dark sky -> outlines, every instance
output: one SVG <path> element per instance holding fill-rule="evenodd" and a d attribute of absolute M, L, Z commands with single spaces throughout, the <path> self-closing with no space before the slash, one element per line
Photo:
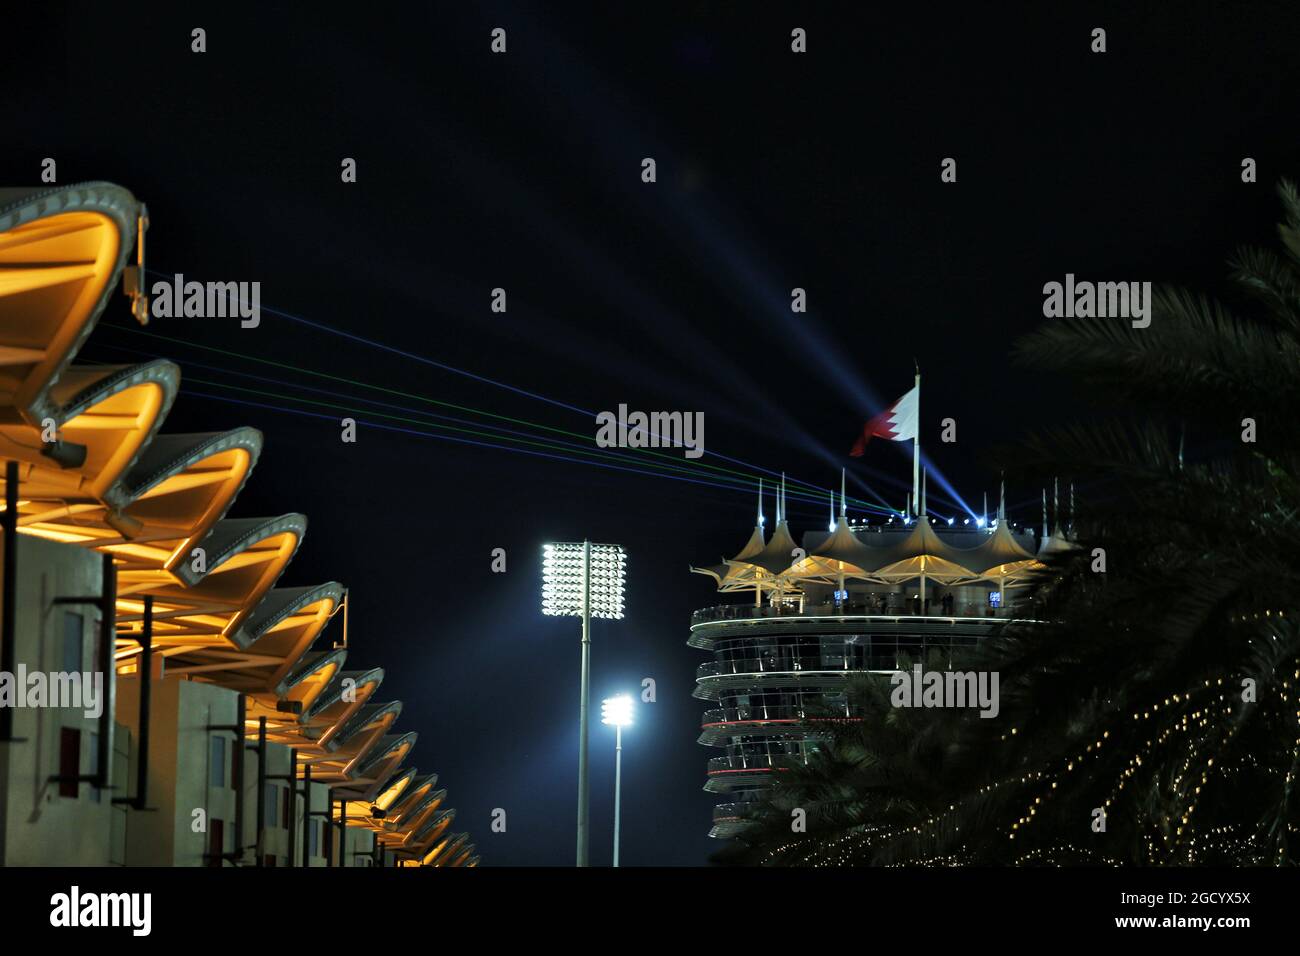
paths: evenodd
<path fill-rule="evenodd" d="M 723 3 L 567 6 L 479 3 L 391 13 L 386 5 L 238 13 L 219 3 L 136 16 L 89 4 L 78 12 L 23 12 L 5 33 L 2 184 L 36 184 L 42 158 L 56 157 L 60 183 L 103 178 L 127 186 L 150 205 L 149 267 L 198 279 L 261 281 L 263 305 L 578 408 L 703 411 L 708 450 L 830 486 L 862 420 L 910 387 L 914 355 L 925 373 L 925 447 L 972 507 L 997 484 L 981 449 L 1086 409 L 1087 398 L 1009 360 L 1011 343 L 1042 320 L 1042 283 L 1065 277 L 1186 283 L 1222 291 L 1226 257 L 1241 242 L 1271 242 L 1277 177 L 1300 176 L 1294 3 L 1236 5 L 1128 3 L 1063 14 L 1053 5 L 904 14 Z M 685 647 L 690 611 L 716 601 L 706 580 L 686 570 L 739 548 L 752 526 L 753 498 L 737 492 L 364 427 L 356 445 L 341 444 L 337 422 L 209 397 L 293 404 L 228 390 L 230 384 L 337 402 L 291 388 L 303 375 L 192 347 L 207 345 L 587 434 L 594 424 L 576 412 L 271 314 L 253 331 L 230 320 L 157 320 L 141 337 L 117 296 L 84 358 L 127 363 L 162 354 L 181 363 L 186 382 L 165 430 L 263 429 L 267 447 L 232 516 L 306 512 L 310 530 L 282 585 L 337 579 L 352 587 L 352 665 L 386 667 L 382 696 L 405 701 L 400 728 L 420 731 L 414 764 L 438 772 L 488 865 L 571 863 L 576 759 L 577 623 L 539 614 L 539 548 L 545 540 L 613 540 L 630 552 L 628 619 L 595 627 L 593 700 L 655 678 L 659 697 L 625 738 L 624 863 L 702 865 L 713 847 L 697 722 L 706 705 L 689 697 L 702 654 Z M 608 862 L 613 736 L 597 723 L 593 736 L 593 862 Z M 875 446 L 854 472 L 901 507 L 909 462 L 892 448 Z M 795 532 L 822 526 L 826 507 L 796 506 Z M 958 444 L 939 446 L 938 419 L 957 418 Z M 489 30 L 507 29 L 508 54 L 489 54 Z M 958 183 L 940 183 L 940 159 L 958 159 Z M 794 26 L 808 30 L 808 54 L 788 51 Z M 357 158 L 358 183 L 340 183 L 341 158 Z M 1107 28 L 1108 53 L 1088 52 L 1094 26 Z M 808 314 L 789 311 L 793 286 L 808 290 Z M 489 312 L 489 291 L 507 289 L 509 312 Z M 1240 183 L 1240 161 L 1257 159 L 1259 183 Z M 508 810 L 507 833 L 488 832 L 494 807 Z M 658 183 L 641 183 L 640 160 L 657 159 Z M 189 52 L 194 26 L 206 28 L 208 53 Z M 490 573 L 494 547 L 508 550 L 508 573 Z M 316 381 L 315 385 L 363 397 L 361 387 Z"/>

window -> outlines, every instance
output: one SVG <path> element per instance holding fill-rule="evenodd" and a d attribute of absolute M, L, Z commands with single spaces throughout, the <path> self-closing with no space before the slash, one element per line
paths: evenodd
<path fill-rule="evenodd" d="M 226 787 L 225 767 L 226 741 L 224 737 L 214 734 L 210 739 L 210 787 Z"/>
<path fill-rule="evenodd" d="M 64 611 L 64 626 L 62 670 L 66 673 L 81 673 L 83 669 L 83 652 L 84 618 L 79 612 Z"/>
<path fill-rule="evenodd" d="M 309 835 L 309 843 L 308 856 L 318 856 L 319 840 L 319 828 L 321 820 L 313 819 L 308 829 Z"/>
<path fill-rule="evenodd" d="M 79 794 L 79 782 L 77 778 L 80 772 L 81 730 L 65 727 L 61 729 L 60 745 L 59 779 L 59 797 L 77 798 Z"/>
<path fill-rule="evenodd" d="M 99 774 L 99 746 L 98 748 L 99 735 L 95 732 L 89 732 L 88 737 L 90 752 L 90 774 Z M 90 789 L 90 795 L 93 802 L 100 803 L 102 799 L 102 792 L 100 788 L 92 785 Z"/>
<path fill-rule="evenodd" d="M 207 867 L 223 867 L 222 855 L 224 851 L 224 824 L 222 820 L 217 818 L 210 818 L 209 823 L 209 833 Z"/>
<path fill-rule="evenodd" d="M 265 787 L 263 802 L 264 826 L 275 826 L 280 817 L 279 808 L 279 801 L 280 789 L 274 784 L 267 783 Z"/>

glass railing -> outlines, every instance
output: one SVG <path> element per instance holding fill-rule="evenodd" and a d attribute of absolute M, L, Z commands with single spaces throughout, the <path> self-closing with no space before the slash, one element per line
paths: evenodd
<path fill-rule="evenodd" d="M 806 720 L 816 720 L 823 721 L 856 719 L 852 711 L 847 707 L 832 709 L 822 707 L 818 708 L 793 705 L 763 706 L 753 706 L 717 708 L 704 712 L 701 725 L 705 727 L 721 724 L 772 721 L 783 721 L 796 722 Z"/>
<path fill-rule="evenodd" d="M 761 772 L 785 769 L 805 765 L 808 759 L 806 754 L 768 754 L 713 757 L 708 762 L 708 774 L 720 774 L 748 772 Z"/>
<path fill-rule="evenodd" d="M 913 601 L 900 604 L 888 604 L 883 608 L 877 603 L 836 605 L 831 604 L 807 605 L 802 609 L 797 606 L 778 606 L 743 604 L 718 605 L 697 610 L 692 615 L 691 625 L 731 620 L 842 616 L 893 618 L 912 618 L 920 616 L 915 613 Z M 981 602 L 957 602 L 949 609 L 932 602 L 926 618 L 1007 618 L 1012 616 L 1008 608 L 992 608 Z"/>
<path fill-rule="evenodd" d="M 715 823 L 723 823 L 742 822 L 748 819 L 748 815 L 756 805 L 755 803 L 736 802 L 718 804 L 714 806 L 711 820 Z"/>
<path fill-rule="evenodd" d="M 890 671 L 898 669 L 900 659 L 897 651 L 893 646 L 882 652 L 856 657 L 814 658 L 797 658 L 768 656 L 708 662 L 697 667 L 697 679 L 769 673 L 787 675 L 802 672 L 816 673 L 839 672 L 849 673 L 867 671 Z M 924 654 L 925 648 L 910 649 L 911 654 Z"/>
<path fill-rule="evenodd" d="M 837 672 L 891 671 L 910 667 L 913 662 L 932 660 L 935 655 L 949 659 L 978 645 L 981 639 L 977 634 L 941 632 L 931 634 L 870 634 L 848 635 L 834 639 L 793 637 L 780 643 L 757 643 L 755 638 L 719 640 L 714 649 L 723 659 L 701 663 L 697 668 L 697 680 L 722 677 L 767 674 L 797 677 L 798 673 L 823 674 Z"/>

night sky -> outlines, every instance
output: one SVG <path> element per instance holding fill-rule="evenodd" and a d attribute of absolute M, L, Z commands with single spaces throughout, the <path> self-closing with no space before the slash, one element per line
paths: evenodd
<path fill-rule="evenodd" d="M 738 551 L 754 525 L 752 494 L 363 426 L 356 444 L 341 443 L 336 409 L 315 418 L 282 410 L 302 399 L 341 402 L 292 383 L 365 397 L 365 389 L 194 347 L 209 346 L 586 434 L 593 420 L 569 408 L 703 411 L 707 449 L 829 488 L 862 421 L 910 388 L 914 356 L 923 370 L 923 446 L 972 508 L 997 485 L 988 446 L 1090 410 L 1092 396 L 1010 361 L 1011 343 L 1042 321 L 1042 285 L 1071 273 L 1096 280 L 1174 282 L 1222 292 L 1228 255 L 1240 244 L 1272 242 L 1278 176 L 1300 177 L 1295 3 L 1183 4 L 1176 23 L 1162 3 L 1112 4 L 1081 15 L 1054 9 L 897 14 L 728 3 L 575 6 L 479 3 L 391 14 L 386 5 L 233 13 L 222 3 L 137 16 L 100 6 L 19 14 L 5 32 L 2 185 L 38 184 L 42 158 L 56 157 L 59 183 L 113 180 L 149 203 L 148 267 L 197 279 L 261 281 L 263 306 L 396 349 L 390 352 L 266 311 L 257 330 L 223 319 L 157 319 L 142 336 L 117 295 L 81 359 L 128 363 L 163 355 L 181 364 L 184 384 L 165 431 L 261 428 L 266 449 L 231 517 L 305 512 L 309 531 L 281 586 L 339 580 L 352 588 L 350 667 L 385 667 L 381 697 L 405 702 L 398 728 L 421 733 L 412 764 L 437 772 L 486 866 L 573 863 L 579 624 L 540 615 L 540 546 L 547 540 L 617 541 L 629 552 L 628 618 L 594 626 L 593 702 L 654 677 L 659 698 L 624 736 L 624 865 L 703 865 L 712 850 L 704 748 L 694 743 L 705 703 L 689 697 L 703 653 L 685 647 L 691 610 L 718 602 L 708 580 L 687 570 Z M 610 860 L 613 733 L 596 722 L 592 737 L 592 863 Z M 878 443 L 850 471 L 899 508 L 911 480 L 906 448 Z M 827 505 L 792 505 L 795 534 L 824 527 Z M 1008 489 L 1022 519 L 1037 515 L 1038 488 Z M 937 442 L 942 417 L 958 419 L 958 443 Z M 791 28 L 807 29 L 809 53 L 790 53 Z M 958 183 L 940 183 L 940 160 L 958 159 Z M 789 311 L 794 286 L 808 290 L 808 314 Z M 358 183 L 340 183 L 342 158 L 357 159 Z M 489 31 L 507 30 L 508 53 L 491 54 Z M 490 312 L 490 290 L 507 289 L 508 313 Z M 1090 53 L 1090 30 L 1106 28 L 1108 52 Z M 491 573 L 491 549 L 507 549 L 508 573 Z M 207 29 L 207 53 L 189 52 L 193 27 Z M 1242 184 L 1240 162 L 1255 158 L 1259 182 Z M 488 830 L 495 807 L 508 811 L 507 833 Z M 645 156 L 657 159 L 658 183 L 640 181 Z"/>

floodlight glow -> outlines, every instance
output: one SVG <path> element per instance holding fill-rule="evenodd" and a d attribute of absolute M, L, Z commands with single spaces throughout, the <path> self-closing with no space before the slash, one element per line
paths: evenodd
<path fill-rule="evenodd" d="M 589 590 L 590 598 L 589 610 L 592 617 L 607 619 L 622 619 L 626 555 L 620 545 L 590 544 L 590 584 L 586 581 L 584 547 L 582 542 L 552 543 L 544 546 L 542 604 L 543 614 L 553 616 L 583 616 L 584 596 Z"/>
<path fill-rule="evenodd" d="M 633 721 L 633 699 L 627 695 L 621 695 L 616 697 L 607 699 L 602 702 L 602 723 L 621 727 L 631 725 Z"/>

